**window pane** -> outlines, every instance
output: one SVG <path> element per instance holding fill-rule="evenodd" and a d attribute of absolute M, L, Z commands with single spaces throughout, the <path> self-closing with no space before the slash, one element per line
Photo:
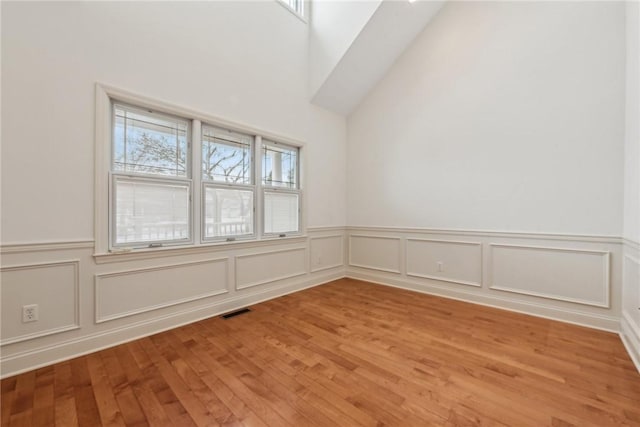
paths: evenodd
<path fill-rule="evenodd" d="M 263 174 L 262 181 L 263 185 L 277 187 L 298 188 L 298 149 L 266 142 L 263 144 L 262 163 L 262 168 Z"/>
<path fill-rule="evenodd" d="M 277 233 L 293 232 L 299 230 L 298 219 L 298 210 L 299 198 L 298 194 L 283 193 L 269 192 L 265 191 L 264 196 L 264 232 L 268 234 Z"/>
<path fill-rule="evenodd" d="M 187 138 L 188 122 L 177 118 L 173 119 L 165 116 L 148 112 L 144 112 L 115 104 L 114 109 L 115 116 L 113 132 L 113 170 L 119 172 L 126 172 L 187 177 Z"/>
<path fill-rule="evenodd" d="M 189 214 L 189 184 L 167 183 L 158 183 L 140 180 L 132 180 L 116 179 L 115 186 L 116 196 L 114 210 L 116 216 L 115 221 L 115 243 L 119 244 L 190 239 Z"/>
<path fill-rule="evenodd" d="M 203 179 L 212 181 L 243 184 L 251 184 L 251 147 L 253 139 L 251 136 L 214 128 L 207 126 L 203 126 L 202 139 L 202 161 Z"/>
<path fill-rule="evenodd" d="M 304 0 L 281 0 L 300 16 L 304 16 Z"/>
<path fill-rule="evenodd" d="M 205 238 L 211 238 L 227 236 L 232 236 L 249 235 L 253 234 L 253 216 L 254 194 L 252 190 L 240 190 L 205 187 L 205 227 L 204 232 Z"/>

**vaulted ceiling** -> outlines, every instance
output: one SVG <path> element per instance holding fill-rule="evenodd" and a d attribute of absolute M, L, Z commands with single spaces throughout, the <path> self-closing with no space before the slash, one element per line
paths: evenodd
<path fill-rule="evenodd" d="M 355 22 L 362 28 L 353 38 L 341 33 L 335 37 L 333 43 L 343 43 L 343 48 L 336 48 L 339 52 L 325 65 L 326 71 L 315 84 L 311 84 L 311 99 L 314 104 L 327 108 L 341 114 L 348 115 L 357 107 L 369 91 L 386 73 L 395 61 L 421 32 L 444 5 L 445 0 L 422 1 L 372 0 L 366 5 L 353 2 L 335 3 L 330 6 L 326 6 L 322 3 L 312 5 L 315 10 L 321 11 L 325 7 L 333 7 L 332 13 L 341 13 L 340 8 L 344 8 L 344 16 L 349 15 L 351 22 L 347 22 L 343 19 L 344 24 L 351 25 Z M 316 14 L 316 23 L 312 12 L 311 25 L 311 39 L 315 38 L 314 31 L 332 31 L 339 33 L 340 21 L 335 21 L 321 29 L 322 25 L 317 21 L 323 19 L 321 12 Z M 318 56 L 319 43 L 310 43 L 310 57 Z"/>

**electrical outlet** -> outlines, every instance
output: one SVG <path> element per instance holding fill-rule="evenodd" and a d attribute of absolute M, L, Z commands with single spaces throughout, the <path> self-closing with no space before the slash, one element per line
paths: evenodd
<path fill-rule="evenodd" d="M 30 305 L 26 305 L 22 307 L 22 319 L 23 323 L 32 322 L 37 321 L 39 317 L 38 312 L 38 305 L 36 304 L 32 304 Z"/>
<path fill-rule="evenodd" d="M 442 261 L 438 261 L 437 264 L 437 271 L 439 272 L 443 272 L 444 270 L 444 263 Z"/>

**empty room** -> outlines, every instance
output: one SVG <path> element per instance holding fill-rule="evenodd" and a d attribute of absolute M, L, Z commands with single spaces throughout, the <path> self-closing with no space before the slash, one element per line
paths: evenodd
<path fill-rule="evenodd" d="M 577 427 L 640 426 L 640 1 L 228 0 L 224 1 L 1 1 L 0 369 L 2 426 L 148 426 L 373 427 L 456 426 Z"/>

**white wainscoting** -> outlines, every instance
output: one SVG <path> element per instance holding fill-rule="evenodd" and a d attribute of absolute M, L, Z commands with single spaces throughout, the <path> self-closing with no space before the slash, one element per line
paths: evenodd
<path fill-rule="evenodd" d="M 603 329 L 618 331 L 621 317 L 623 259 L 621 238 L 601 236 L 574 236 L 455 230 L 397 229 L 381 227 L 321 227 L 308 230 L 308 236 L 242 244 L 214 245 L 192 249 L 95 256 L 88 242 L 46 242 L 2 247 L 2 329 L 1 376 L 5 377 L 240 308 L 346 276 Z M 493 270 L 504 271 L 514 255 L 491 258 L 491 245 L 534 246 L 567 249 L 581 260 L 587 260 L 587 267 L 601 281 L 591 287 L 551 292 L 530 279 L 531 265 L 512 264 L 509 268 L 518 270 L 517 282 L 511 282 L 511 276 L 499 276 L 500 282 L 493 282 Z M 16 307 L 32 303 L 40 304 L 40 321 L 28 325 L 37 325 L 37 330 L 22 330 L 21 316 L 16 321 Z M 564 265 L 566 251 L 546 251 L 541 271 L 547 272 L 546 283 L 551 283 L 557 265 Z M 610 253 L 610 307 L 604 307 L 604 295 L 594 290 L 603 290 L 606 253 Z M 627 318 L 626 330 L 638 331 L 640 309 Z M 443 261 L 445 275 L 432 275 L 433 262 Z M 580 265 L 569 279 L 575 285 L 583 273 Z M 519 293 L 488 288 L 488 284 L 526 291 Z M 543 289 L 545 293 L 558 294 L 562 300 L 533 295 Z M 174 285 L 156 294 L 160 282 Z M 626 265 L 624 274 L 635 275 L 635 267 Z M 31 294 L 43 299 L 33 302 Z M 632 336 L 635 343 L 640 343 L 637 334 Z M 345 252 L 348 267 L 342 264 Z M 165 275 L 176 275 L 171 281 Z M 226 280 L 212 279 L 212 275 Z"/>
<path fill-rule="evenodd" d="M 635 297 L 636 301 L 636 308 L 640 309 L 640 259 L 627 253 L 624 255 L 623 270 L 623 280 L 627 283 L 632 284 L 636 284 L 637 294 Z"/>
<path fill-rule="evenodd" d="M 204 298 L 220 295 L 228 292 L 229 274 L 229 257 L 219 258 L 165 265 L 154 267 L 133 269 L 95 275 L 95 322 L 99 323 Z"/>
<path fill-rule="evenodd" d="M 624 252 L 623 271 L 624 289 L 622 297 L 623 299 L 623 308 L 620 335 L 626 348 L 635 364 L 636 367 L 640 373 L 640 244 L 630 240 L 625 240 Z"/>
<path fill-rule="evenodd" d="M 306 236 L 249 242 L 237 242 L 186 248 L 163 248 L 157 251 L 146 250 L 134 253 L 94 254 L 92 245 L 87 242 L 49 242 L 14 244 L 0 247 L 2 255 L 2 349 L 0 361 L 1 376 L 5 377 L 210 317 L 341 278 L 345 276 L 344 253 L 345 227 L 317 227 L 307 230 Z M 40 304 L 40 321 L 32 323 L 21 324 L 21 306 L 33 303 Z M 311 272 L 311 256 L 322 261 L 315 264 Z"/>
<path fill-rule="evenodd" d="M 345 266 L 344 265 L 344 238 L 343 234 L 332 235 L 313 237 L 310 238 L 310 272 L 316 272 Z"/>
<path fill-rule="evenodd" d="M 237 256 L 235 263 L 235 286 L 236 290 L 241 290 L 299 276 L 306 274 L 306 246 L 288 249 L 271 251 Z"/>
<path fill-rule="evenodd" d="M 431 279 L 464 285 L 482 287 L 482 242 L 472 242 L 413 238 L 406 238 L 406 275 L 410 276 Z"/>
<path fill-rule="evenodd" d="M 79 309 L 79 260 L 62 260 L 60 261 L 36 263 L 8 266 L 4 266 L 0 269 L 1 295 L 1 319 L 2 323 L 1 328 L 2 339 L 0 345 L 5 345 L 33 339 L 80 328 Z M 38 304 L 39 320 L 35 322 L 22 323 L 22 305 Z"/>
<path fill-rule="evenodd" d="M 349 237 L 349 266 L 394 273 L 401 273 L 401 238 L 393 236 L 367 235 L 360 234 L 351 234 Z"/>
<path fill-rule="evenodd" d="M 490 272 L 491 280 L 490 289 L 510 292 L 606 308 L 610 306 L 609 302 L 610 288 L 610 253 L 606 251 L 596 251 L 583 249 L 502 244 L 490 244 Z"/>
<path fill-rule="evenodd" d="M 616 332 L 620 327 L 622 279 L 622 238 L 609 236 L 587 236 L 515 232 L 496 232 L 477 230 L 447 230 L 362 226 L 351 226 L 347 229 L 349 261 L 346 276 L 368 281 L 510 310 Z M 438 271 L 438 262 L 442 263 L 442 271 Z"/>

